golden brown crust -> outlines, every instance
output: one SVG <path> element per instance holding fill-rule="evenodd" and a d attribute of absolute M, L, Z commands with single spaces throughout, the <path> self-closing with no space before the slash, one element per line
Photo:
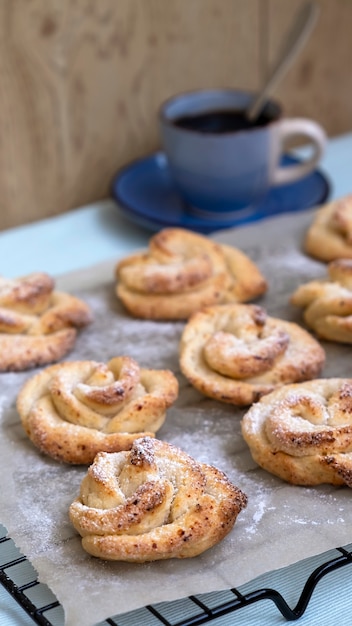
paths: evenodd
<path fill-rule="evenodd" d="M 325 361 L 325 353 L 319 343 L 308 333 L 296 324 L 267 316 L 265 310 L 255 305 L 229 304 L 205 308 L 192 316 L 186 325 L 180 343 L 180 366 L 183 373 L 193 386 L 206 396 L 228 403 L 243 406 L 249 405 L 278 386 L 293 382 L 303 381 L 315 377 L 321 370 Z"/>
<path fill-rule="evenodd" d="M 163 559 L 193 557 L 212 547 L 226 536 L 232 528 L 239 513 L 247 505 L 247 496 L 230 482 L 224 473 L 214 467 L 198 462 L 177 447 L 167 443 L 146 437 L 135 441 L 130 451 L 111 454 L 99 453 L 82 482 L 79 496 L 70 506 L 70 520 L 82 537 L 82 546 L 89 554 L 104 559 L 137 562 L 153 561 Z"/>
<path fill-rule="evenodd" d="M 80 361 L 60 363 L 49 367 L 27 381 L 18 395 L 17 406 L 25 431 L 31 440 L 41 451 L 58 460 L 74 464 L 87 464 L 92 462 L 98 451 L 114 452 L 129 449 L 136 438 L 147 435 L 152 437 L 164 422 L 166 410 L 176 399 L 178 392 L 178 384 L 174 375 L 168 370 L 156 370 L 140 369 L 137 363 L 129 357 L 115 357 L 106 364 L 93 361 Z"/>
<path fill-rule="evenodd" d="M 54 280 L 45 273 L 34 273 L 29 275 L 15 279 L 5 279 L 0 277 L 0 371 L 19 371 L 50 363 L 58 360 L 70 351 L 74 345 L 78 329 L 88 324 L 93 320 L 89 307 L 81 300 L 68 294 L 54 291 Z"/>
<path fill-rule="evenodd" d="M 262 468 L 290 483 L 301 485 L 316 485 L 325 483 L 336 485 L 345 484 L 352 488 L 352 379 L 330 378 L 289 385 L 276 390 L 261 399 L 248 410 L 242 421 L 242 430 L 243 436 L 249 447 L 253 458 Z"/>
<path fill-rule="evenodd" d="M 327 262 L 341 258 L 352 258 L 352 194 L 344 197 L 337 199 L 323 206 L 318 210 L 312 223 L 307 231 L 304 243 L 305 252 L 318 259 Z"/>
<path fill-rule="evenodd" d="M 170 228 L 161 231 L 150 240 L 148 252 L 128 256 L 117 264 L 116 271 L 117 283 L 116 294 L 130 313 L 136 317 L 150 319 L 186 319 L 194 312 L 205 306 L 228 301 L 249 301 L 261 295 L 267 290 L 267 283 L 257 267 L 244 253 L 230 246 L 216 243 L 204 236 L 184 229 Z"/>
<path fill-rule="evenodd" d="M 328 264 L 328 275 L 326 279 L 311 281 L 300 286 L 291 296 L 291 303 L 302 308 L 305 322 L 319 337 L 327 340 L 344 343 L 352 343 L 352 259 L 339 259 Z"/>

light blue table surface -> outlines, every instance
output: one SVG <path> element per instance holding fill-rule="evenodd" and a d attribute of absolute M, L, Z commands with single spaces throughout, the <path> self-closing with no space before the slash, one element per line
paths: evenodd
<path fill-rule="evenodd" d="M 113 201 L 108 199 L 69 212 L 60 216 L 0 232 L 0 274 L 6 277 L 14 277 L 36 271 L 46 271 L 55 276 L 111 259 L 118 258 L 137 248 L 145 247 L 150 237 L 150 232 L 136 226 L 129 222 Z M 314 593 L 306 612 L 298 623 L 303 626 L 330 626 L 334 625 L 349 626 L 352 622 L 352 601 L 351 564 L 323 579 Z M 333 198 L 352 192 L 352 132 L 330 140 L 320 168 L 330 180 Z M 320 555 L 285 569 L 284 572 L 270 572 L 246 586 L 245 591 L 266 587 L 279 588 L 292 607 L 296 603 L 306 576 L 326 558 Z M 215 626 L 252 626 L 262 624 L 278 625 L 287 623 L 275 607 L 267 602 L 261 602 L 246 609 L 241 609 L 231 615 L 211 622 Z M 21 626 L 32 624 L 31 620 L 0 585 L 0 626 Z M 138 620 L 129 623 L 137 626 Z"/>
<path fill-rule="evenodd" d="M 0 232 L 0 272 L 3 276 L 12 277 L 43 269 L 54 276 L 123 255 L 133 249 L 145 246 L 150 236 L 150 232 L 131 224 L 111 199 L 88 205 L 59 216 Z M 328 177 L 332 185 L 332 198 L 352 192 L 352 174 L 351 169 L 352 133 L 337 138 L 330 141 L 320 168 Z"/>

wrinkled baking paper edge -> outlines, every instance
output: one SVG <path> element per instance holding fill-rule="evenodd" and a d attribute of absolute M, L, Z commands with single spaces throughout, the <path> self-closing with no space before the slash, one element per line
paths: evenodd
<path fill-rule="evenodd" d="M 223 470 L 249 497 L 248 507 L 240 515 L 231 533 L 219 544 L 197 558 L 159 562 L 139 565 L 105 562 L 90 557 L 82 550 L 79 538 L 68 521 L 68 506 L 76 496 L 86 468 L 65 466 L 39 454 L 24 434 L 15 409 L 17 390 L 34 372 L 1 374 L 1 426 L 0 451 L 1 469 L 0 517 L 16 544 L 38 571 L 39 579 L 50 587 L 64 608 L 67 626 L 91 626 L 106 617 L 157 602 L 173 600 L 193 594 L 239 586 L 265 572 L 283 567 L 351 541 L 350 522 L 350 489 L 329 487 L 303 488 L 288 485 L 256 467 L 241 437 L 239 426 L 243 411 L 205 398 L 191 388 L 180 373 L 178 365 L 178 343 L 183 323 L 158 323 L 130 319 L 123 311 L 114 294 L 113 261 L 60 277 L 56 287 L 79 295 L 92 305 L 96 319 L 91 327 L 82 331 L 69 360 L 84 359 L 106 360 L 118 354 L 130 354 L 144 367 L 172 369 L 180 381 L 180 398 L 168 412 L 166 422 L 157 436 L 179 446 L 201 461 L 213 464 Z M 314 213 L 310 211 L 304 214 L 287 215 L 249 226 L 217 233 L 212 239 L 240 247 L 258 264 L 269 282 L 269 292 L 257 303 L 264 306 L 270 315 L 300 322 L 300 313 L 288 305 L 288 297 L 298 284 L 325 274 L 325 265 L 308 258 L 301 251 L 302 237 Z M 323 344 L 327 351 L 327 363 L 321 376 L 349 376 L 350 347 Z"/>

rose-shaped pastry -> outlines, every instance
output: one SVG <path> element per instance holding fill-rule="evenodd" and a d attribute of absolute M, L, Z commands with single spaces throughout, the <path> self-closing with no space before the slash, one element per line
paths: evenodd
<path fill-rule="evenodd" d="M 183 373 L 195 388 L 205 395 L 223 402 L 241 406 L 249 405 L 278 386 L 289 383 L 303 381 L 314 377 L 319 373 L 325 362 L 325 353 L 319 343 L 307 332 L 296 324 L 267 316 L 264 309 L 255 305 L 227 304 L 206 308 L 191 317 L 185 327 L 180 341 L 180 366 Z"/>
<path fill-rule="evenodd" d="M 262 468 L 290 483 L 300 485 L 316 485 L 324 483 L 336 485 L 345 484 L 352 488 L 352 379 L 333 378 L 331 379 L 318 379 L 308 382 L 289 385 L 276 390 L 261 399 L 248 410 L 242 421 L 242 430 L 243 436 L 248 445 L 253 458 Z"/>
<path fill-rule="evenodd" d="M 136 317 L 150 319 L 187 319 L 191 314 L 204 306 L 229 301 L 244 302 L 254 299 L 266 291 L 267 283 L 254 263 L 241 251 L 230 246 L 216 243 L 202 235 L 178 228 L 169 228 L 161 231 L 151 238 L 148 252 L 129 256 L 118 263 L 116 267 L 116 276 L 118 280 L 116 290 L 117 295 L 129 312 Z"/>
<path fill-rule="evenodd" d="M 352 343 L 352 259 L 339 259 L 328 264 L 328 277 L 324 280 L 315 280 L 302 285 L 294 292 L 290 299 L 291 303 L 304 309 L 304 319 L 306 323 L 319 337 L 332 341 L 346 343 Z"/>
<path fill-rule="evenodd" d="M 157 370 L 141 369 L 135 360 L 124 355 L 110 360 L 107 364 L 93 361 L 66 362 L 48 367 L 25 383 L 18 396 L 17 407 L 24 428 L 31 441 L 43 452 L 60 461 L 75 464 L 90 464 L 98 451 L 114 452 L 129 449 L 135 439 L 147 435 L 152 437 L 164 422 L 166 410 L 177 398 L 178 390 L 178 383 L 174 375 L 168 370 Z"/>
<path fill-rule="evenodd" d="M 312 223 L 307 231 L 304 243 L 304 247 L 307 253 L 316 258 L 325 262 L 331 261 L 341 258 L 352 258 L 352 194 L 325 204 L 318 210 Z"/>
<path fill-rule="evenodd" d="M 50 363 L 59 360 L 73 348 L 77 334 L 77 329 L 86 325 L 92 321 L 92 316 L 88 306 L 81 300 L 71 295 L 54 290 L 54 281 L 50 276 L 44 273 L 34 273 L 29 275 L 15 279 L 7 279 L 0 277 L 0 371 L 19 371 Z"/>
<path fill-rule="evenodd" d="M 223 472 L 209 465 L 198 462 L 180 449 L 165 442 L 145 437 L 134 442 L 130 451 L 115 453 L 99 453 L 82 481 L 80 495 L 70 506 L 70 520 L 82 538 L 83 548 L 93 556 L 111 560 L 142 562 L 173 558 L 193 557 L 212 547 L 226 536 L 232 528 L 239 513 L 247 504 L 247 496 L 231 483 Z"/>

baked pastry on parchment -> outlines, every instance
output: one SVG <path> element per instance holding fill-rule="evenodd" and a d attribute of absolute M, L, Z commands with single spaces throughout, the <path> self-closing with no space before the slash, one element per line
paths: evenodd
<path fill-rule="evenodd" d="M 206 308 L 190 317 L 184 329 L 180 344 L 180 367 L 184 375 L 196 389 L 207 396 L 223 402 L 241 406 L 249 405 L 279 386 L 316 377 L 320 372 L 325 362 L 325 352 L 318 342 L 306 331 L 294 323 L 267 316 L 264 309 L 256 305 L 234 304 L 226 304 Z"/>
<path fill-rule="evenodd" d="M 347 196 L 334 200 L 324 205 L 319 208 L 312 223 L 307 231 L 304 243 L 305 251 L 312 256 L 322 261 L 327 262 L 340 258 L 352 258 L 352 194 Z"/>
<path fill-rule="evenodd" d="M 119 262 L 116 267 L 117 286 L 116 293 L 128 311 L 135 317 L 149 319 L 187 319 L 191 314 L 204 306 L 224 302 L 247 302 L 263 294 L 267 289 L 266 281 L 257 267 L 243 252 L 231 246 L 214 242 L 202 235 L 181 228 L 169 228 L 161 231 L 151 238 L 148 251 L 126 257 Z"/>
<path fill-rule="evenodd" d="M 290 483 L 300 485 L 310 485 L 327 484 L 352 486 L 352 379 L 332 378 L 330 379 L 318 379 L 306 382 L 284 386 L 261 398 L 259 402 L 251 406 L 242 421 L 242 430 L 243 436 L 249 447 L 253 458 L 262 468 Z"/>
<path fill-rule="evenodd" d="M 59 360 L 73 348 L 77 334 L 77 329 L 83 327 L 92 321 L 92 317 L 89 307 L 81 300 L 69 294 L 54 290 L 54 280 L 45 273 L 34 273 L 15 279 L 6 279 L 0 276 L 0 371 L 19 371 L 54 362 Z"/>
<path fill-rule="evenodd" d="M 322 280 L 314 280 L 300 286 L 292 295 L 290 300 L 292 304 L 301 307 L 304 311 L 303 315 L 306 323 L 319 337 L 327 340 L 344 343 L 352 343 L 352 259 L 339 259 L 329 263 L 327 268 L 328 274 L 327 278 Z"/>
<path fill-rule="evenodd" d="M 232 529 L 238 515 L 247 503 L 247 496 L 231 483 L 224 473 L 214 467 L 197 461 L 177 447 L 158 440 L 146 437 L 135 441 L 130 451 L 115 453 L 98 453 L 82 482 L 79 496 L 70 506 L 70 520 L 82 538 L 83 548 L 93 556 L 111 560 L 141 562 L 164 559 L 194 557 L 220 542 Z"/>
<path fill-rule="evenodd" d="M 110 360 L 107 364 L 93 361 L 81 361 L 65 362 L 48 367 L 27 381 L 18 395 L 17 406 L 25 431 L 31 440 L 41 451 L 58 460 L 73 464 L 87 464 L 92 462 L 98 451 L 114 452 L 129 449 L 135 439 L 147 435 L 152 437 L 165 421 L 166 409 L 176 400 L 178 393 L 178 381 L 169 370 L 156 370 L 142 369 L 134 359 L 121 355 Z"/>

